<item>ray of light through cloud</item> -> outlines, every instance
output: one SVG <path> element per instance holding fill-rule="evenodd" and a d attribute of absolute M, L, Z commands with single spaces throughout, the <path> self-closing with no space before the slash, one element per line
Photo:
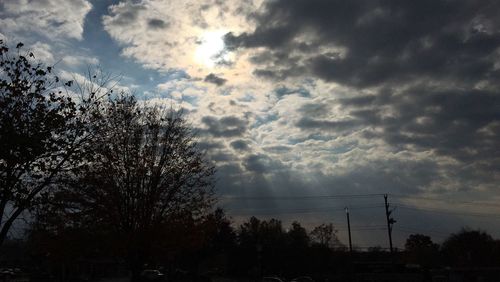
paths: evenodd
<path fill-rule="evenodd" d="M 494 206 L 456 205 L 452 201 L 493 202 L 499 198 L 500 138 L 500 4 L 495 1 L 366 1 L 248 0 L 244 1 L 196 0 L 142 0 L 138 1 L 62 0 L 6 0 L 0 4 L 0 35 L 8 41 L 26 41 L 41 61 L 58 64 L 66 73 L 80 73 L 88 64 L 98 64 L 122 75 L 120 84 L 146 103 L 179 106 L 199 133 L 200 145 L 218 168 L 217 190 L 223 204 L 235 220 L 242 220 L 253 212 L 264 217 L 279 217 L 289 222 L 297 218 L 308 226 L 330 221 L 340 225 L 344 224 L 344 214 L 335 210 L 352 204 L 353 220 L 384 222 L 381 197 L 362 199 L 327 199 L 324 195 L 367 194 L 393 194 L 403 226 L 419 230 L 432 229 L 437 233 L 452 231 L 464 225 L 485 228 L 500 237 L 500 226 L 491 224 L 494 219 L 470 215 L 480 212 L 499 213 L 500 209 Z M 385 233 L 376 231 L 374 235 L 358 234 L 362 244 L 385 244 Z M 396 234 L 397 244 L 401 245 L 406 234 Z M 298 197 L 294 200 L 272 199 L 285 196 Z"/>

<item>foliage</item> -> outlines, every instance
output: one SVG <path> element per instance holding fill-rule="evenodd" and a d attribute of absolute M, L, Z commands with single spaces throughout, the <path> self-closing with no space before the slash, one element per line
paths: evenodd
<path fill-rule="evenodd" d="M 309 246 L 310 242 L 310 237 L 309 237 L 306 229 L 300 225 L 300 223 L 296 221 L 293 221 L 291 227 L 287 233 L 288 240 L 289 242 L 288 243 L 295 248 L 306 248 Z"/>
<path fill-rule="evenodd" d="M 215 270 L 226 276 L 255 277 L 279 274 L 289 278 L 309 274 L 324 278 L 330 275 L 341 275 L 349 271 L 351 259 L 360 262 L 358 271 L 368 271 L 362 267 L 379 267 L 391 261 L 397 265 L 418 264 L 423 267 L 418 271 L 427 274 L 429 269 L 445 266 L 499 266 L 500 245 L 499 241 L 491 240 L 491 236 L 483 232 L 466 230 L 452 235 L 444 244 L 442 250 L 427 235 L 413 234 L 408 237 L 404 252 L 399 252 L 392 254 L 381 247 L 370 247 L 367 251 L 350 253 L 343 249 L 333 249 L 323 244 L 312 242 L 305 229 L 297 222 L 293 222 L 286 231 L 277 219 L 263 220 L 253 217 L 242 223 L 236 231 L 222 209 L 218 209 L 196 221 L 190 216 L 178 217 L 163 229 L 156 229 L 154 256 L 149 258 L 148 265 L 165 266 L 186 270 L 192 274 Z M 481 255 L 472 253 L 467 244 L 474 245 L 481 241 L 488 242 L 489 252 L 484 249 Z M 62 244 L 70 244 L 70 240 L 85 241 L 78 232 L 60 234 L 64 240 L 58 240 Z M 64 258 L 71 258 L 71 254 L 99 255 L 98 252 L 89 253 L 80 247 L 71 245 Z M 472 259 L 480 257 L 479 261 L 460 261 L 468 255 Z M 54 252 L 59 256 L 63 246 L 57 248 L 54 243 Z M 100 251 L 105 250 L 105 245 L 98 248 L 88 248 Z M 96 242 L 107 242 L 96 236 Z M 461 243 L 456 245 L 458 236 Z M 454 253 L 449 253 L 451 247 Z"/>
<path fill-rule="evenodd" d="M 464 228 L 457 233 L 452 234 L 442 243 L 442 252 L 447 262 L 455 266 L 490 266 L 497 265 L 500 263 L 498 255 L 495 251 L 497 244 L 491 236 L 485 232 L 480 230 L 472 230 Z"/>
<path fill-rule="evenodd" d="M 343 249 L 346 247 L 341 244 L 337 236 L 337 230 L 335 230 L 333 224 L 322 224 L 316 227 L 311 231 L 310 235 L 313 242 L 320 245 L 330 248 Z"/>
<path fill-rule="evenodd" d="M 85 153 L 82 149 L 83 144 L 89 139 L 90 135 L 83 117 L 87 116 L 95 97 L 89 97 L 79 105 L 73 101 L 65 87 L 71 87 L 72 81 L 61 83 L 58 77 L 54 75 L 52 67 L 36 62 L 34 54 L 30 52 L 22 53 L 23 44 L 19 43 L 13 51 L 0 40 L 0 145 L 1 149 L 0 154 L 0 246 L 5 239 L 14 222 L 28 209 L 32 209 L 36 204 L 41 193 L 53 188 L 62 172 L 72 169 L 76 165 L 80 155 Z"/>
<path fill-rule="evenodd" d="M 81 164 L 66 175 L 64 185 L 58 192 L 47 195 L 47 202 L 51 203 L 40 210 L 39 219 L 52 220 L 59 217 L 67 225 L 106 232 L 116 247 L 116 252 L 127 260 L 136 271 L 152 253 L 155 244 L 161 239 L 159 235 L 169 233 L 169 225 L 176 226 L 180 218 L 182 223 L 196 225 L 196 221 L 208 212 L 212 205 L 214 167 L 206 161 L 198 148 L 191 130 L 181 113 L 153 107 L 140 106 L 133 96 L 122 94 L 109 98 L 93 121 L 95 133 L 88 149 L 90 153 L 80 160 Z M 54 211 L 51 215 L 47 216 L 48 211 Z"/>
<path fill-rule="evenodd" d="M 255 217 L 251 217 L 248 221 L 244 223 L 240 226 L 239 237 L 240 244 L 245 245 L 252 245 L 261 248 L 268 246 L 276 246 L 283 242 L 285 233 L 283 229 L 281 221 L 275 219 L 271 219 L 267 221 L 261 221 Z"/>
<path fill-rule="evenodd" d="M 236 245 L 236 241 L 237 235 L 235 230 L 233 229 L 231 221 L 227 216 L 222 208 L 217 208 L 214 212 L 207 215 L 204 220 L 204 230 L 206 230 L 206 236 L 209 247 L 213 252 L 219 252 L 230 251 Z"/>
<path fill-rule="evenodd" d="M 426 267 L 435 266 L 439 258 L 439 245 L 434 243 L 431 239 L 431 237 L 421 234 L 411 234 L 407 239 L 405 245 L 405 251 L 407 252 L 409 261 L 420 265 Z"/>

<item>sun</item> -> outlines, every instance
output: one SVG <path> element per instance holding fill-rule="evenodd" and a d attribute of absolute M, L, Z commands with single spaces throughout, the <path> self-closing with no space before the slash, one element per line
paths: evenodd
<path fill-rule="evenodd" d="M 201 37 L 199 37 L 198 42 L 199 44 L 195 51 L 194 58 L 196 62 L 208 68 L 212 68 L 215 67 L 218 61 L 226 60 L 228 55 L 229 54 L 224 54 L 224 50 L 225 46 L 223 38 L 226 32 L 221 30 L 217 31 L 212 31 L 203 33 Z"/>

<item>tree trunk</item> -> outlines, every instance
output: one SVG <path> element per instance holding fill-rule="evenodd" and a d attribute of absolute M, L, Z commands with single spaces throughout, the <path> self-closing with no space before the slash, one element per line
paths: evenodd
<path fill-rule="evenodd" d="M 135 253 L 129 254 L 128 263 L 129 269 L 131 273 L 130 280 L 132 282 L 138 282 L 142 281 L 141 274 L 144 264 L 144 260 L 143 260 L 141 255 L 136 252 L 133 252 Z"/>
<path fill-rule="evenodd" d="M 14 211 L 14 212 L 4 223 L 0 230 L 0 247 L 1 247 L 7 237 L 9 231 L 11 227 L 14 222 L 24 210 L 23 208 L 19 207 Z"/>

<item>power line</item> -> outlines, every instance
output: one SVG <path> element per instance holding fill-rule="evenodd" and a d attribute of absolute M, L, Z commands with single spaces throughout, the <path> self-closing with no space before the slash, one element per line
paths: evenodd
<path fill-rule="evenodd" d="M 429 208 L 423 208 L 412 206 L 406 205 L 398 202 L 397 207 L 404 209 L 414 210 L 426 212 L 437 213 L 447 214 L 454 215 L 466 216 L 483 217 L 500 218 L 500 214 L 486 213 L 468 212 L 470 213 L 464 212 L 458 212 L 450 210 L 443 209 Z"/>
<path fill-rule="evenodd" d="M 472 205 L 488 206 L 499 207 L 500 209 L 500 204 L 492 202 L 480 201 L 465 201 L 459 200 L 445 199 L 441 199 L 429 197 L 417 196 L 406 195 L 400 194 L 388 194 L 391 196 L 396 198 L 407 199 L 423 200 L 428 201 L 432 201 L 445 202 L 453 204 Z"/>
<path fill-rule="evenodd" d="M 440 232 L 434 231 L 430 231 L 428 230 L 424 231 L 417 229 L 407 228 L 399 227 L 396 229 L 393 230 L 400 233 L 409 234 L 415 234 L 417 233 L 422 234 L 422 233 L 426 234 L 430 234 L 434 237 L 436 237 L 440 239 L 444 239 L 448 237 L 451 234 L 445 234 Z"/>
<path fill-rule="evenodd" d="M 370 193 L 366 194 L 343 194 L 321 195 L 309 196 L 305 195 L 295 196 L 235 196 L 223 195 L 218 197 L 222 199 L 233 200 L 257 200 L 261 201 L 272 200 L 304 200 L 327 199 L 362 199 L 376 197 L 381 197 L 385 195 L 388 195 L 392 197 L 403 199 L 410 199 L 430 201 L 446 202 L 451 204 L 474 205 L 485 206 L 500 207 L 500 204 L 495 203 L 491 202 L 465 201 L 446 199 L 439 199 L 430 197 L 416 196 L 400 194 L 386 193 L 388 194 L 378 193 Z"/>
<path fill-rule="evenodd" d="M 344 211 L 346 207 L 334 206 L 324 206 L 326 207 L 322 207 L 300 208 L 282 208 L 279 210 L 327 210 L 331 211 L 333 210 Z M 229 208 L 228 210 L 236 211 L 240 211 L 247 210 L 245 211 L 266 210 L 275 210 L 280 209 L 275 207 L 269 208 L 265 207 L 263 208 L 249 208 L 251 209 L 245 208 Z M 385 206 L 382 204 L 379 204 L 375 205 L 361 205 L 349 206 L 350 209 L 362 209 L 379 208 Z"/>
<path fill-rule="evenodd" d="M 255 215 L 274 215 L 293 214 L 312 214 L 325 213 L 329 213 L 332 212 L 327 210 L 321 211 L 266 211 L 262 212 L 260 211 L 250 212 L 252 211 L 240 213 L 235 213 L 230 210 L 229 211 L 229 212 L 238 215 L 246 216 Z"/>
<path fill-rule="evenodd" d="M 351 231 L 383 231 L 385 230 L 385 226 L 383 227 L 371 227 L 357 228 L 351 227 Z M 342 229 L 337 229 L 335 230 L 342 231 L 348 231 L 348 229 L 344 228 Z"/>
<path fill-rule="evenodd" d="M 398 228 L 393 230 L 404 231 L 422 233 L 432 233 L 441 236 L 449 236 L 449 235 L 454 232 L 450 232 L 438 231 L 434 229 L 430 229 L 408 226 L 403 226 L 398 226 Z"/>
<path fill-rule="evenodd" d="M 227 211 L 232 213 L 237 212 L 249 213 L 268 214 L 289 214 L 314 213 L 337 212 L 344 212 L 344 208 L 334 206 L 332 207 L 306 208 L 294 209 L 262 208 L 243 209 L 235 208 L 227 208 Z M 402 209 L 426 212 L 435 213 L 464 216 L 482 217 L 495 218 L 500 218 L 500 214 L 492 213 L 466 212 L 459 212 L 451 210 L 432 208 L 425 208 L 407 205 L 402 203 L 394 203 L 395 206 Z M 370 206 L 349 206 L 353 211 L 357 210 L 379 208 L 385 205 L 372 205 Z"/>
<path fill-rule="evenodd" d="M 365 250 L 376 249 L 383 251 L 388 251 L 391 249 L 383 247 L 382 247 L 378 245 L 374 246 L 353 246 L 353 249 L 359 251 Z"/>
<path fill-rule="evenodd" d="M 329 212 L 327 213 L 336 212 L 344 212 L 344 208 L 336 207 L 320 207 L 316 208 L 307 208 L 291 209 L 283 208 L 285 209 L 271 208 L 263 208 L 241 209 L 232 209 L 230 208 L 226 210 L 231 213 L 235 213 L 242 212 L 246 214 L 249 213 L 254 213 L 262 215 L 271 214 L 290 214 L 313 213 L 322 213 Z M 348 207 L 354 210 L 369 209 L 380 208 L 384 205 L 371 205 L 369 206 L 350 206 Z"/>
<path fill-rule="evenodd" d="M 406 200 L 419 200 L 422 202 L 435 201 L 433 202 L 467 205 L 476 205 L 498 207 L 500 206 L 489 202 L 461 201 L 446 199 L 439 199 L 427 197 L 411 196 L 396 194 L 338 194 L 334 195 L 298 196 L 262 196 L 258 197 L 236 196 L 222 196 L 222 199 L 240 201 L 238 200 L 261 201 L 286 200 L 290 201 L 299 200 L 319 200 L 323 199 L 328 200 L 341 199 L 350 200 L 362 200 L 377 201 L 376 197 L 380 197 L 380 201 L 384 195 L 388 195 L 406 202 Z M 411 205 L 407 203 L 391 203 L 392 209 L 389 209 L 389 202 L 382 203 L 373 205 L 359 205 L 349 206 L 350 211 L 354 211 L 366 209 L 380 208 L 385 207 L 386 211 L 387 226 L 383 225 L 367 225 L 351 226 L 351 231 L 355 231 L 359 232 L 366 231 L 370 232 L 381 231 L 388 229 L 390 242 L 388 250 L 393 250 L 391 234 L 393 230 L 392 225 L 395 222 L 391 215 L 395 207 L 407 210 L 411 210 L 419 212 L 427 212 L 435 214 L 445 214 L 459 216 L 467 216 L 491 218 L 500 218 L 500 214 L 493 213 L 471 212 L 464 212 L 448 209 L 419 207 Z M 228 212 L 239 215 L 271 215 L 294 214 L 327 214 L 345 212 L 345 204 L 343 207 L 339 206 L 334 206 L 303 208 L 278 208 L 280 207 L 266 208 L 236 209 L 228 209 Z M 416 233 L 430 234 L 440 239 L 444 239 L 453 232 L 434 230 L 436 229 L 423 229 L 418 227 L 404 226 L 398 225 L 394 230 L 399 233 L 409 234 Z M 345 228 L 336 228 L 336 231 L 344 232 L 349 230 Z"/>
<path fill-rule="evenodd" d="M 234 200 L 288 200 L 311 199 L 354 199 L 363 198 L 380 197 L 384 195 L 380 193 L 378 194 L 344 194 L 328 195 L 306 196 L 305 195 L 299 196 L 230 196 L 224 195 L 218 197 L 220 198 Z"/>

